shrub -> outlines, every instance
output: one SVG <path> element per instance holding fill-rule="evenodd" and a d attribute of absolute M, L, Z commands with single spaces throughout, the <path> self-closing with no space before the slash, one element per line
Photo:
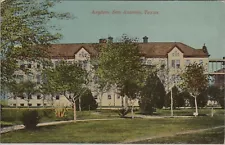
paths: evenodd
<path fill-rule="evenodd" d="M 121 108 L 123 109 L 120 109 L 119 108 L 118 113 L 120 117 L 125 117 L 130 111 L 130 109 L 126 108 Z"/>
<path fill-rule="evenodd" d="M 26 129 L 34 129 L 36 128 L 38 123 L 39 123 L 40 119 L 40 115 L 39 115 L 37 110 L 27 110 L 29 111 L 25 111 L 22 116 L 21 119 L 22 122 Z"/>

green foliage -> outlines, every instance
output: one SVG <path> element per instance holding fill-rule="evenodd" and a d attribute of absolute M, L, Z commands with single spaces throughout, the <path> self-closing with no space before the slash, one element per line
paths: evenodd
<path fill-rule="evenodd" d="M 205 74 L 205 69 L 202 64 L 193 63 L 187 66 L 186 66 L 185 70 L 181 77 L 182 81 L 181 87 L 185 90 L 189 92 L 190 92 L 191 95 L 196 97 L 197 96 L 207 88 L 208 84 L 208 76 L 209 75 Z"/>
<path fill-rule="evenodd" d="M 177 107 L 184 107 L 185 105 L 185 100 L 184 95 L 186 94 L 181 94 L 184 92 L 180 92 L 176 86 L 175 85 L 172 89 L 173 103 L 173 108 L 175 109 Z M 171 91 L 165 96 L 167 96 L 167 100 L 170 102 L 168 102 L 169 104 L 166 105 L 169 106 L 171 100 Z"/>
<path fill-rule="evenodd" d="M 42 89 L 44 93 L 51 94 L 56 93 L 60 94 L 64 94 L 67 99 L 72 102 L 75 102 L 76 98 L 77 100 L 84 91 L 85 93 L 86 88 L 83 86 L 88 83 L 87 76 L 88 78 L 88 73 L 83 69 L 76 63 L 74 61 L 74 64 L 68 64 L 64 61 L 62 61 L 54 68 L 49 68 L 44 71 L 43 71 L 42 75 L 45 79 L 45 81 L 42 86 Z M 71 93 L 74 95 L 67 96 L 66 93 Z"/>
<path fill-rule="evenodd" d="M 207 88 L 207 92 L 209 96 L 209 100 L 213 101 L 217 101 L 220 105 L 223 109 L 224 107 L 224 102 L 225 94 L 224 89 L 219 89 L 218 87 L 214 86 L 210 86 Z"/>
<path fill-rule="evenodd" d="M 142 88 L 140 101 L 139 102 L 140 108 L 142 113 L 147 114 L 152 114 L 154 109 L 152 108 L 162 108 L 164 104 L 164 99 L 166 94 L 165 89 L 163 85 L 157 75 L 157 73 L 151 73 L 147 79 L 146 82 L 145 86 Z"/>
<path fill-rule="evenodd" d="M 83 95 L 82 95 L 80 100 L 81 100 L 80 106 L 81 104 L 81 110 L 85 111 L 86 110 L 96 110 L 98 106 L 98 105 L 91 92 L 91 90 L 86 91 Z M 79 100 L 77 100 L 76 103 L 77 110 L 79 110 Z"/>
<path fill-rule="evenodd" d="M 34 110 L 27 110 L 29 111 L 25 111 L 22 116 L 21 121 L 27 130 L 28 129 L 35 129 L 40 120 L 40 115 L 39 117 L 38 111 Z"/>
<path fill-rule="evenodd" d="M 55 29 L 56 25 L 52 25 L 48 22 L 53 19 L 68 19 L 73 17 L 67 13 L 58 13 L 51 10 L 58 1 L 46 0 L 39 1 L 29 0 L 6 0 L 1 3 L 1 43 L 0 47 L 1 61 L 1 83 L 5 87 L 2 87 L 1 93 L 8 92 L 8 87 L 12 84 L 10 83 L 15 83 L 13 73 L 17 70 L 27 73 L 27 70 L 21 69 L 18 67 L 17 62 L 18 60 L 27 61 L 31 61 L 46 64 L 48 61 L 49 56 L 48 49 L 52 43 L 57 42 L 61 37 L 61 35 L 57 33 L 51 33 L 49 29 Z"/>
<path fill-rule="evenodd" d="M 131 94 L 130 96 L 131 92 L 127 92 L 130 90 L 135 91 L 131 89 L 127 89 L 129 85 L 130 86 L 135 84 L 140 86 L 141 82 L 140 80 L 143 79 L 142 73 L 144 72 L 141 60 L 141 56 L 139 51 L 138 46 L 136 43 L 137 39 L 130 38 L 126 35 L 123 35 L 121 39 L 118 43 L 107 43 L 109 44 L 99 46 L 100 52 L 97 62 L 98 64 L 97 74 L 107 82 L 112 85 L 116 85 L 116 87 L 122 90 L 123 90 L 123 95 L 127 95 L 130 99 L 131 96 L 132 98 L 136 95 Z"/>

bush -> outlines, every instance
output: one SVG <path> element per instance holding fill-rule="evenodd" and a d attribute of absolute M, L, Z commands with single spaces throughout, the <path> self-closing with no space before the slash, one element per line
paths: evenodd
<path fill-rule="evenodd" d="M 22 122 L 26 129 L 34 129 L 36 128 L 38 123 L 39 123 L 40 119 L 40 115 L 39 115 L 37 110 L 27 110 L 29 111 L 25 111 L 22 116 L 21 119 Z"/>
<path fill-rule="evenodd" d="M 119 108 L 118 113 L 120 117 L 125 117 L 130 111 L 130 109 L 126 108 L 121 108 L 123 109 L 120 109 Z"/>
<path fill-rule="evenodd" d="M 3 108 L 1 112 L 1 121 L 12 122 L 19 122 L 21 117 L 22 117 L 23 111 L 24 113 L 24 110 L 18 109 L 11 109 L 11 108 L 9 109 Z"/>

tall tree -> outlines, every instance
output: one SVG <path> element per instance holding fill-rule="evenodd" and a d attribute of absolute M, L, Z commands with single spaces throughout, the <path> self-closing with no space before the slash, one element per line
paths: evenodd
<path fill-rule="evenodd" d="M 126 95 L 126 97 L 134 99 L 134 96 L 138 97 L 136 95 L 132 96 L 130 95 L 129 90 L 133 92 L 134 91 L 128 87 L 135 85 L 132 83 L 137 83 L 142 77 L 143 71 L 144 73 L 143 68 L 141 60 L 141 56 L 137 43 L 137 39 L 133 38 L 129 38 L 127 35 L 123 35 L 119 40 L 119 42 L 113 43 L 108 43 L 105 45 L 103 45 L 99 48 L 100 52 L 98 58 L 98 65 L 101 76 L 110 84 L 114 86 L 120 90 L 128 90 L 129 91 L 125 91 L 121 94 L 122 98 L 123 99 Z"/>
<path fill-rule="evenodd" d="M 166 94 L 165 89 L 161 81 L 157 75 L 157 72 L 154 72 L 150 73 L 146 81 L 146 83 L 142 89 L 141 94 L 140 102 L 139 102 L 142 113 L 152 114 L 153 112 L 153 108 L 162 108 L 164 104 L 164 99 Z"/>
<path fill-rule="evenodd" d="M 55 68 L 49 68 L 48 73 L 45 73 L 46 78 L 48 83 L 46 83 L 47 86 L 45 87 L 44 85 L 44 88 L 54 88 L 52 89 L 56 91 L 55 92 L 63 95 L 70 101 L 73 107 L 74 111 L 74 121 L 76 121 L 76 102 L 87 90 L 88 92 L 88 86 L 89 80 L 88 75 L 91 75 L 85 71 L 83 68 L 76 63 L 72 64 L 66 64 L 68 63 L 62 60 Z"/>
<path fill-rule="evenodd" d="M 49 23 L 52 19 L 67 19 L 72 18 L 70 14 L 66 13 L 59 13 L 52 11 L 54 6 L 57 2 L 56 1 L 46 0 L 37 1 L 31 0 L 6 0 L 1 2 L 1 43 L 0 47 L 1 61 L 1 84 L 6 92 L 8 85 L 12 83 L 14 78 L 13 75 L 16 70 L 20 69 L 17 65 L 17 60 L 39 62 L 46 63 L 49 57 L 48 49 L 52 43 L 57 42 L 62 36 L 58 33 L 53 33 L 49 31 L 52 29 L 56 30 L 56 26 Z"/>
<path fill-rule="evenodd" d="M 203 65 L 195 63 L 189 64 L 191 65 L 186 66 L 185 70 L 181 77 L 182 78 L 182 82 L 181 86 L 190 93 L 191 96 L 194 97 L 195 103 L 195 110 L 196 108 L 194 115 L 197 116 L 198 116 L 198 109 L 197 98 L 201 93 L 202 92 L 207 88 L 208 84 L 208 75 L 204 72 L 206 72 L 204 67 L 203 66 Z"/>

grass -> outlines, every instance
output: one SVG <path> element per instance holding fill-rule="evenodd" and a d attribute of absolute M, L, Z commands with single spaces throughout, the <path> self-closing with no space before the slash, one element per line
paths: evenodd
<path fill-rule="evenodd" d="M 189 130 L 197 129 L 208 128 L 216 126 L 224 125 L 224 116 L 219 116 L 211 117 L 203 116 L 205 117 L 181 118 L 174 118 L 152 119 L 122 119 L 118 120 L 98 121 L 82 122 L 72 123 L 60 125 L 40 127 L 36 130 L 31 131 L 27 130 L 20 130 L 13 132 L 6 133 L 1 135 L 1 142 L 6 143 L 117 143 L 122 142 L 127 140 L 131 140 L 139 138 L 162 135 L 169 135 L 173 133 L 181 132 Z"/>
<path fill-rule="evenodd" d="M 174 116 L 193 116 L 193 112 L 195 112 L 195 109 L 193 108 L 186 108 L 184 109 L 174 109 L 173 112 Z M 171 114 L 171 110 L 169 109 L 157 109 L 156 112 L 154 112 L 153 116 L 170 116 Z M 199 115 L 208 115 L 210 116 L 211 114 L 211 110 L 212 112 L 211 108 L 200 108 L 202 109 L 198 109 Z M 224 115 L 225 111 L 224 109 L 217 108 L 213 110 L 214 114 L 215 115 Z M 138 111 L 137 114 L 139 114 Z"/>
<path fill-rule="evenodd" d="M 224 128 L 220 128 L 218 129 L 213 129 L 209 131 L 203 131 L 205 132 L 191 134 L 179 135 L 172 137 L 166 137 L 149 140 L 142 141 L 138 142 L 134 142 L 137 144 L 143 144 L 141 143 L 148 144 L 183 144 L 198 144 L 196 143 L 205 144 L 223 144 L 225 143 L 224 136 Z"/>
<path fill-rule="evenodd" d="M 48 122 L 66 120 L 72 120 L 73 118 L 73 110 L 71 109 L 68 110 L 65 117 L 59 118 L 55 116 L 55 110 L 51 108 L 28 108 L 31 110 L 37 110 L 41 116 L 41 118 L 40 122 Z M 119 117 L 116 111 L 110 110 L 102 110 L 101 112 L 93 111 L 77 111 L 77 119 L 79 120 L 88 119 L 92 119 L 111 118 L 117 118 Z M 21 123 L 20 119 L 23 113 L 23 112 L 27 110 L 27 108 L 4 108 L 1 113 L 1 119 L 2 121 L 9 122 L 15 125 L 17 124 L 21 124 Z"/>
<path fill-rule="evenodd" d="M 3 127 L 8 127 L 13 125 L 14 124 L 10 122 L 0 121 L 0 125 L 1 129 Z"/>

